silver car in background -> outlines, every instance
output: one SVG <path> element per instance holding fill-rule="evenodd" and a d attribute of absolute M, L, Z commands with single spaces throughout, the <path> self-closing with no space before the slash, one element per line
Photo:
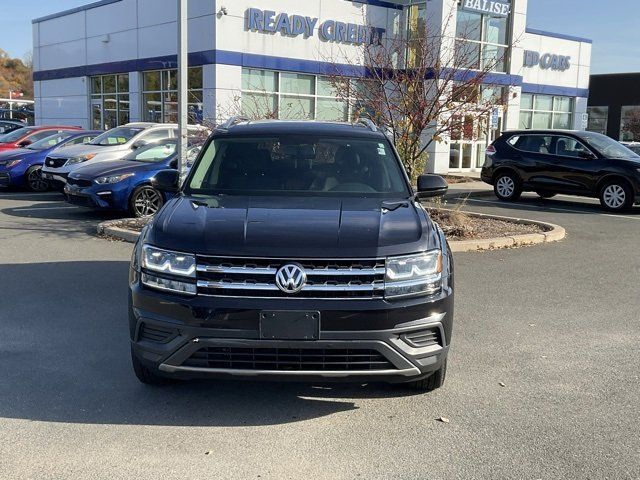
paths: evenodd
<path fill-rule="evenodd" d="M 62 189 L 66 183 L 69 173 L 84 165 L 121 159 L 135 150 L 150 143 L 178 137 L 178 126 L 174 124 L 136 122 L 114 128 L 97 137 L 89 144 L 70 147 L 54 152 L 46 158 L 42 172 L 43 178 L 56 188 Z M 206 128 L 199 126 L 188 126 L 189 138 L 201 136 L 205 139 L 209 132 Z"/>

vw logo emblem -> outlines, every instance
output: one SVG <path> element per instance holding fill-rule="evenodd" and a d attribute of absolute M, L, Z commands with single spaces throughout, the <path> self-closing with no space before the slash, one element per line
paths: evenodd
<path fill-rule="evenodd" d="M 307 278 L 306 274 L 302 266 L 295 264 L 288 264 L 281 267 L 276 274 L 276 285 L 282 292 L 290 294 L 298 293 L 304 286 L 306 284 Z"/>

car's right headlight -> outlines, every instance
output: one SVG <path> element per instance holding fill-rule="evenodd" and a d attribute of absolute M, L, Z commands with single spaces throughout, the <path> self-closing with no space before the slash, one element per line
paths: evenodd
<path fill-rule="evenodd" d="M 432 250 L 421 254 L 398 257 L 389 257 L 386 261 L 385 288 L 385 298 L 395 298 L 425 295 L 432 295 L 439 292 L 442 287 L 442 250 Z"/>
<path fill-rule="evenodd" d="M 180 293 L 184 294 L 195 295 L 197 291 L 195 280 L 196 274 L 196 262 L 195 255 L 171 251 L 158 248 L 148 245 L 143 245 L 141 264 L 143 270 L 142 275 L 142 283 L 147 286 L 152 288 Z"/>

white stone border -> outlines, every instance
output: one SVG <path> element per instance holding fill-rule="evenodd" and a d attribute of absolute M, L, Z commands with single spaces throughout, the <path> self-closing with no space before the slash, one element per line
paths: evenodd
<path fill-rule="evenodd" d="M 452 252 L 459 253 L 525 246 L 560 241 L 566 237 L 566 232 L 563 227 L 546 222 L 502 216 L 461 211 L 461 213 L 474 217 L 487 218 L 528 225 L 536 225 L 547 231 L 541 233 L 516 235 L 486 239 L 466 240 L 454 240 L 449 242 Z M 116 226 L 123 220 L 113 220 L 100 223 L 97 227 L 97 234 L 132 243 L 136 242 L 139 236 L 139 232 Z M 456 211 L 451 209 L 440 208 L 439 210 L 448 211 Z"/>
<path fill-rule="evenodd" d="M 566 237 L 566 230 L 561 226 L 547 222 L 503 216 L 461 211 L 459 212 L 472 217 L 495 219 L 518 224 L 539 226 L 546 231 L 540 233 L 515 235 L 485 239 L 459 240 L 448 241 L 452 252 L 458 253 L 478 251 L 491 250 L 502 248 L 508 248 L 540 244 L 554 242 L 562 240 Z M 438 210 L 448 211 L 452 212 L 457 210 L 441 208 Z"/>

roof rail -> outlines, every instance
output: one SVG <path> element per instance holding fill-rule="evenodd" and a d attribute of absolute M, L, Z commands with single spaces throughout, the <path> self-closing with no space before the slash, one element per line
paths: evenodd
<path fill-rule="evenodd" d="M 247 122 L 251 121 L 251 119 L 245 116 L 237 115 L 239 116 L 234 116 L 230 117 L 227 121 L 220 126 L 219 129 L 224 130 L 228 130 L 233 126 L 239 123 L 243 122 Z"/>
<path fill-rule="evenodd" d="M 363 126 L 369 129 L 373 132 L 377 132 L 378 128 L 373 121 L 367 118 L 358 118 L 354 125 Z"/>

